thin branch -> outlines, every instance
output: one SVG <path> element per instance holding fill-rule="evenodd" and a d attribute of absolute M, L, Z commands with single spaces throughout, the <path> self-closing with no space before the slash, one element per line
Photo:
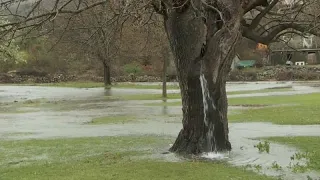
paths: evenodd
<path fill-rule="evenodd" d="M 249 28 L 254 29 L 259 25 L 261 21 L 272 8 L 273 10 L 273 7 L 280 1 L 278 0 L 273 0 L 271 4 L 268 6 L 253 19 Z"/>

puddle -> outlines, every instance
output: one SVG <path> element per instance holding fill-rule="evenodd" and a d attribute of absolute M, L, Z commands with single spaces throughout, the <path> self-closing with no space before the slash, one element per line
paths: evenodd
<path fill-rule="evenodd" d="M 65 138 L 84 137 L 115 136 L 140 135 L 149 135 L 170 136 L 174 140 L 182 127 L 181 120 L 181 107 L 169 106 L 171 107 L 151 106 L 145 106 L 144 103 L 161 102 L 161 100 L 153 101 L 127 101 L 107 100 L 104 98 L 106 94 L 110 96 L 133 94 L 160 93 L 162 90 L 118 89 L 113 89 L 106 91 L 102 88 L 83 89 L 69 88 L 38 87 L 34 86 L 30 87 L 26 86 L 19 87 L 13 86 L 0 86 L 0 101 L 3 103 L 17 100 L 22 102 L 26 101 L 33 105 L 36 99 L 46 99 L 35 106 L 19 108 L 22 111 L 32 111 L 23 113 L 0 113 L 0 137 L 5 137 L 6 140 L 27 139 Z M 320 136 L 320 126 L 309 126 L 277 125 L 269 123 L 230 123 L 230 140 L 234 149 L 229 154 L 217 154 L 213 153 L 203 154 L 203 158 L 215 160 L 221 160 L 226 161 L 236 166 L 244 166 L 248 165 L 255 166 L 262 166 L 261 172 L 271 175 L 283 175 L 285 179 L 306 179 L 306 174 L 292 174 L 290 170 L 285 168 L 281 171 L 276 171 L 270 168 L 275 161 L 282 167 L 288 166 L 290 162 L 290 158 L 297 150 L 283 145 L 275 144 L 271 144 L 270 154 L 265 153 L 261 153 L 254 147 L 258 142 L 252 138 L 279 136 Z M 256 83 L 228 83 L 227 87 L 228 91 L 255 90 L 269 88 L 279 88 L 292 85 L 294 90 L 289 92 L 275 92 L 233 95 L 228 97 L 244 97 L 278 95 L 288 95 L 319 92 L 319 89 L 300 85 L 290 82 L 278 83 L 274 82 Z M 143 120 L 139 123 L 114 124 L 102 125 L 85 125 L 94 118 L 106 116 L 116 116 L 118 115 L 133 115 Z M 152 157 L 169 161 L 179 161 L 178 157 L 171 153 L 162 153 L 169 149 L 169 146 L 159 150 L 159 153 L 153 154 Z M 232 106 L 228 109 L 233 113 L 233 110 L 252 107 L 253 106 Z M 311 172 L 307 173 L 312 177 L 318 175 Z M 168 100 L 169 103 L 181 100 Z M 173 90 L 170 92 L 176 92 L 180 90 Z M 16 106 L 12 102 L 11 106 Z"/>

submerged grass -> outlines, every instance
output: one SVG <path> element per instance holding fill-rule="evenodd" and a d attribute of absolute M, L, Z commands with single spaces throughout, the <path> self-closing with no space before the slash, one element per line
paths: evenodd
<path fill-rule="evenodd" d="M 133 95 L 129 95 L 119 96 L 118 98 L 122 100 L 157 100 L 174 99 L 180 99 L 181 97 L 180 92 L 179 94 L 177 93 L 169 93 L 171 94 L 167 94 L 167 98 L 163 98 L 161 94 L 143 94 Z"/>
<path fill-rule="evenodd" d="M 299 156 L 305 158 L 309 161 L 307 164 L 306 168 L 309 169 L 315 170 L 319 172 L 320 172 L 320 137 L 272 137 L 270 138 L 266 138 L 270 141 L 276 142 L 295 147 L 303 151 L 303 154 L 308 154 L 305 156 Z M 297 156 L 293 157 L 291 158 L 297 158 Z"/>
<path fill-rule="evenodd" d="M 18 101 L 7 103 L 0 103 L 0 113 L 13 114 L 20 114 L 34 112 L 38 111 L 38 109 L 37 109 L 42 103 L 43 102 L 39 99 L 37 100 L 30 100 L 18 102 Z"/>
<path fill-rule="evenodd" d="M 3 137 L 0 137 L 0 141 L 2 138 L 4 139 L 8 137 L 21 136 L 26 136 L 34 134 L 33 132 L 14 132 L 12 133 L 6 133 L 1 136 Z"/>
<path fill-rule="evenodd" d="M 121 115 L 117 115 L 119 116 L 109 116 L 96 118 L 92 120 L 89 124 L 95 125 L 104 124 L 122 124 L 127 123 L 134 122 L 138 120 L 137 117 L 133 116 Z"/>
<path fill-rule="evenodd" d="M 151 179 L 158 180 L 168 179 L 172 180 L 177 179 L 213 179 L 224 179 L 229 180 L 233 179 L 242 180 L 253 179 L 268 180 L 273 178 L 255 174 L 253 172 L 238 168 L 228 166 L 222 163 L 206 162 L 164 162 L 153 159 L 144 159 L 140 156 L 152 153 L 156 147 L 165 147 L 172 139 L 160 137 L 145 136 L 147 137 L 110 137 L 88 138 L 42 140 L 12 141 L 0 141 L 1 152 L 0 157 L 0 180 L 7 180 L 15 179 L 34 180 L 50 179 L 61 180 L 77 180 L 115 179 L 124 180 L 130 179 L 135 180 L 147 180 Z"/>

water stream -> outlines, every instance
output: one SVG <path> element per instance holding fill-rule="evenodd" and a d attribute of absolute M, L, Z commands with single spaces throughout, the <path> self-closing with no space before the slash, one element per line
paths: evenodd
<path fill-rule="evenodd" d="M 210 117 L 209 115 L 209 111 L 210 109 L 214 110 L 216 108 L 210 94 L 207 82 L 203 73 L 200 77 L 201 86 L 203 99 L 204 113 L 204 123 L 208 130 L 207 135 L 207 143 L 209 147 L 209 151 L 216 152 L 216 141 L 214 135 L 214 131 L 215 127 L 213 122 L 209 119 L 213 117 Z"/>

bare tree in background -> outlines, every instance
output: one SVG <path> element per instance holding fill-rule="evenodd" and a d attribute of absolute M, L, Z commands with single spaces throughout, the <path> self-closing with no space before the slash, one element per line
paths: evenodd
<path fill-rule="evenodd" d="M 128 0 L 124 1 L 116 1 L 118 6 L 124 6 L 123 14 L 127 14 L 136 19 L 143 17 L 154 17 L 150 7 L 151 3 L 155 11 L 163 16 L 164 25 L 175 59 L 175 64 L 177 69 L 182 98 L 183 126 L 171 150 L 172 152 L 197 154 L 204 152 L 232 150 L 228 135 L 228 121 L 227 116 L 228 106 L 226 92 L 226 79 L 235 54 L 235 50 L 241 38 L 245 37 L 260 43 L 268 44 L 279 41 L 279 37 L 288 34 L 309 34 L 319 35 L 319 15 L 309 8 L 319 4 L 316 0 L 308 0 L 294 1 L 289 4 L 284 4 L 279 0 L 157 0 L 143 1 Z M 23 16 L 15 16 L 10 13 L 12 23 L 0 25 L 2 35 L 19 35 L 18 30 L 30 30 L 41 27 L 43 23 L 51 22 L 56 16 L 65 15 L 70 16 L 81 13 L 88 9 L 108 3 L 108 1 L 93 1 L 89 3 L 79 0 L 56 0 L 51 3 L 50 9 L 36 14 L 29 13 Z M 37 0 L 33 2 L 31 10 L 35 9 L 45 1 Z M 9 6 L 11 1 L 3 4 L 2 9 Z M 76 6 L 68 6 L 72 1 Z"/>
<path fill-rule="evenodd" d="M 66 41 L 70 42 L 74 45 L 79 45 L 76 51 L 81 52 L 85 52 L 96 59 L 100 62 L 104 70 L 104 82 L 105 86 L 111 85 L 111 74 L 110 69 L 112 65 L 112 59 L 117 55 L 119 51 L 119 47 L 122 24 L 123 24 L 125 20 L 124 17 L 117 13 L 110 10 L 111 8 L 105 5 L 89 9 L 89 10 L 74 17 L 70 23 L 69 27 L 66 29 L 60 29 L 59 35 L 61 32 L 64 37 L 62 39 Z"/>

